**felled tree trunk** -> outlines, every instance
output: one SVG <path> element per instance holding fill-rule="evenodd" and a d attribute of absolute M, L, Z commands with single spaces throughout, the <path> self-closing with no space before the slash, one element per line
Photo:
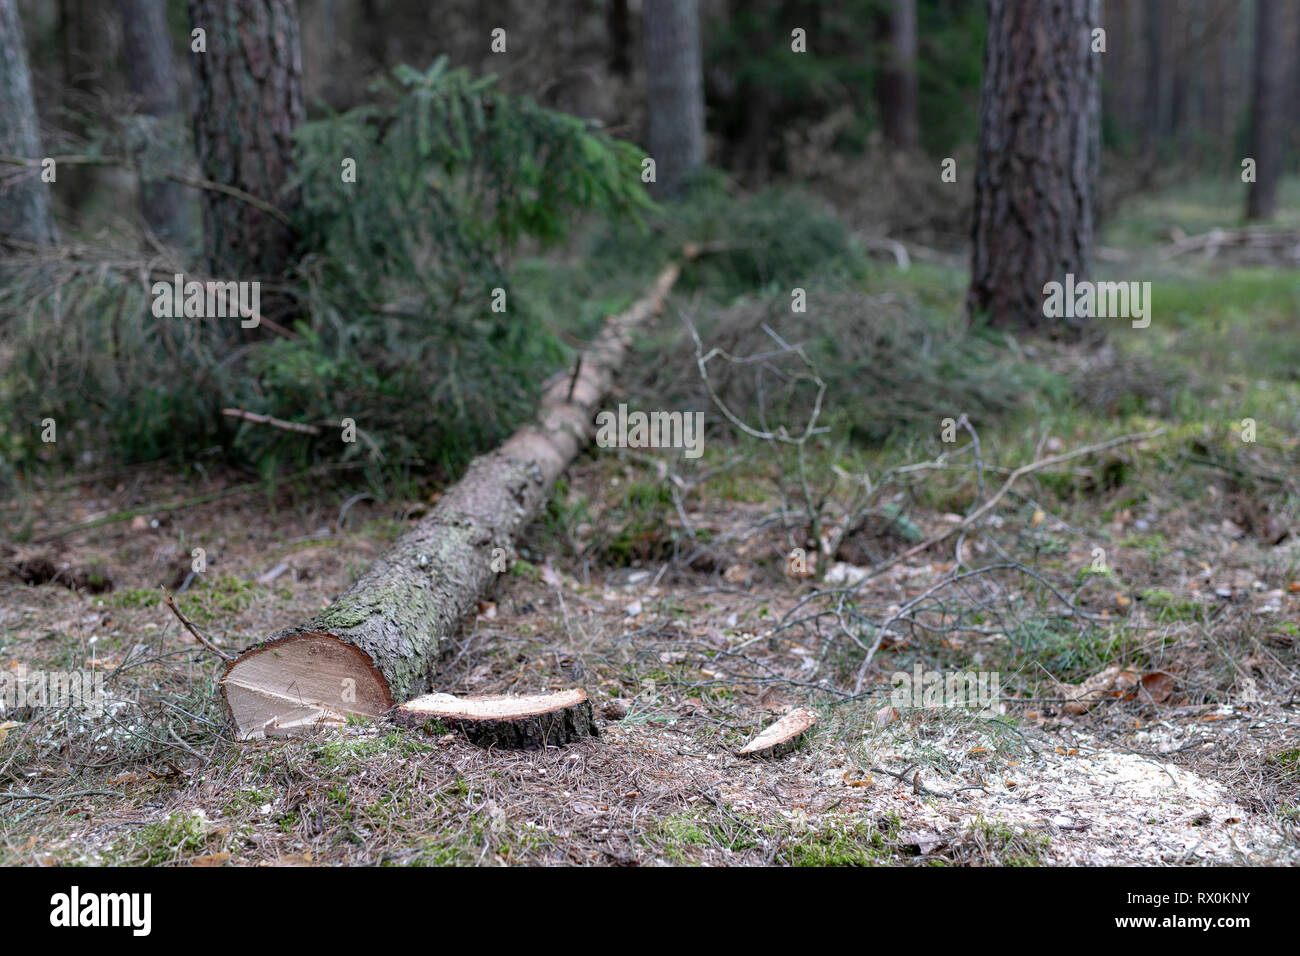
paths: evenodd
<path fill-rule="evenodd" d="M 226 704 L 241 736 L 262 733 L 308 708 L 320 710 L 322 720 L 353 714 L 376 716 L 429 689 L 430 677 L 441 648 L 490 587 L 518 535 L 540 513 L 553 483 L 588 440 L 596 412 L 629 348 L 631 332 L 660 309 L 680 270 L 675 263 L 662 270 L 650 292 L 620 316 L 612 317 L 591 347 L 581 355 L 576 375 L 560 377 L 543 395 L 537 422 L 521 428 L 497 450 L 473 461 L 465 476 L 441 497 L 431 513 L 398 541 L 358 581 L 312 622 L 288 628 L 242 654 L 229 665 L 221 683 Z"/>

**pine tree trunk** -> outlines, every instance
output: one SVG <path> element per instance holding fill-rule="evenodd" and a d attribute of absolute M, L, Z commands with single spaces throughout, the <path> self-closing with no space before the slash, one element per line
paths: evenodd
<path fill-rule="evenodd" d="M 1149 0 L 1142 8 L 1144 12 L 1143 26 L 1145 71 L 1144 82 L 1144 101 L 1142 131 L 1142 152 L 1149 157 L 1153 153 L 1166 125 L 1165 92 L 1166 54 L 1164 9 L 1166 0 Z"/>
<path fill-rule="evenodd" d="M 105 25 L 99 6 L 90 0 L 58 0 L 57 34 L 60 54 L 62 87 L 60 101 L 61 111 L 57 123 L 61 133 L 75 141 L 83 141 L 89 138 L 91 122 L 89 118 L 102 102 L 96 95 L 96 89 L 103 86 L 100 68 L 105 58 L 93 56 L 96 49 L 103 53 Z M 94 166 L 71 168 L 60 173 L 58 185 L 65 212 L 73 222 L 78 219 L 87 200 L 95 190 L 99 176 Z"/>
<path fill-rule="evenodd" d="M 679 195 L 682 183 L 704 163 L 704 110 L 697 0 L 645 0 L 644 16 L 649 122 L 648 147 L 656 165 L 655 195 L 666 197 Z"/>
<path fill-rule="evenodd" d="M 176 71 L 163 0 L 119 0 L 123 34 L 123 52 L 128 88 L 136 101 L 137 122 L 131 125 L 131 150 L 140 169 L 140 205 L 144 221 L 159 238 L 172 242 L 182 242 L 188 231 L 187 201 L 182 186 L 161 176 L 162 170 L 176 163 L 184 148 Z"/>
<path fill-rule="evenodd" d="M 1082 331 L 1079 320 L 1045 319 L 1043 285 L 1071 273 L 1080 281 L 1086 276 L 1093 235 L 1098 156 L 1099 54 L 1091 53 L 1091 30 L 1099 24 L 1099 0 L 1060 0 L 1049 4 L 1031 0 L 991 0 L 982 92 L 980 134 L 975 184 L 972 274 L 967 304 L 971 317 L 986 313 L 993 326 L 1075 337 Z"/>
<path fill-rule="evenodd" d="M 288 185 L 293 171 L 293 132 L 303 119 L 299 28 L 293 0 L 189 0 L 192 24 L 206 30 L 207 52 L 191 54 L 196 70 L 194 122 L 196 144 L 203 177 L 218 183 L 233 186 L 288 212 L 297 202 Z M 213 190 L 203 191 L 205 251 L 212 274 L 223 277 L 273 276 L 282 273 L 292 260 L 295 240 L 290 227 L 246 202 Z"/>
<path fill-rule="evenodd" d="M 1248 187 L 1246 218 L 1251 221 L 1271 219 L 1275 211 L 1277 183 L 1280 176 L 1283 148 L 1283 91 L 1287 64 L 1282 54 L 1283 32 L 1283 12 L 1280 0 L 1256 0 L 1255 49 L 1250 134 L 1250 155 L 1256 162 L 1256 181 Z"/>
<path fill-rule="evenodd" d="M 877 90 L 877 98 L 881 113 L 883 131 L 886 141 L 893 146 L 905 149 L 916 148 L 919 139 L 918 102 L 918 84 L 916 68 L 917 45 L 916 0 L 893 0 L 892 7 L 883 19 L 882 32 L 887 49 L 884 54 L 886 66 L 882 71 Z"/>
<path fill-rule="evenodd" d="M 43 157 L 22 28 L 18 15 L 16 0 L 0 0 L 0 152 L 30 159 Z M 56 243 L 58 236 L 51 213 L 48 186 L 40 177 L 40 169 L 32 168 L 25 177 L 5 185 L 0 183 L 0 233 L 29 242 Z"/>
<path fill-rule="evenodd" d="M 623 77 L 628 77 L 631 73 L 631 24 L 627 0 L 611 0 L 607 12 L 607 29 L 610 47 L 609 66 L 611 71 Z"/>

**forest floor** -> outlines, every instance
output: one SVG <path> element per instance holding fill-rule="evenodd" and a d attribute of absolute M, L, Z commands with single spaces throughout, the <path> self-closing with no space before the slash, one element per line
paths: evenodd
<path fill-rule="evenodd" d="M 1053 703 L 1007 703 L 994 715 L 963 709 L 890 709 L 889 664 L 864 696 L 826 694 L 817 677 L 836 668 L 835 649 L 807 634 L 771 632 L 808 587 L 767 567 L 759 504 L 700 504 L 687 516 L 738 542 L 720 575 L 652 566 L 599 570 L 565 558 L 534 564 L 523 559 L 448 654 L 439 686 L 453 693 L 504 693 L 584 686 L 596 702 L 602 737 L 543 753 L 486 752 L 453 735 L 429 738 L 365 721 L 309 739 L 233 742 L 217 705 L 218 662 L 185 634 L 160 600 L 156 581 L 183 576 L 189 560 L 175 542 L 203 541 L 212 564 L 178 599 L 189 617 L 228 650 L 309 615 L 358 574 L 400 528 L 394 505 L 354 504 L 343 527 L 317 503 L 276 507 L 257 495 L 115 526 L 58 552 L 71 567 L 95 566 L 114 590 L 94 595 L 54 585 L 3 585 L 4 664 L 54 669 L 100 668 L 117 703 L 105 718 L 35 712 L 8 730 L 0 761 L 8 795 L 0 845 L 9 863 L 310 863 L 1165 864 L 1300 863 L 1300 721 L 1295 680 L 1300 594 L 1270 586 L 1274 572 L 1253 543 L 1224 544 L 1216 521 L 1188 528 L 1183 513 L 1169 518 L 1181 571 L 1161 575 L 1173 597 L 1111 605 L 1128 632 L 1147 630 L 1128 645 L 1107 636 L 1095 667 L 1115 663 L 1177 674 L 1178 689 L 1164 701 L 1107 699 L 1085 714 L 1070 715 Z M 67 519 L 176 494 L 168 475 L 140 471 L 109 489 L 70 488 L 44 508 Z M 777 761 L 743 761 L 733 752 L 760 728 L 794 704 L 814 706 L 823 720 L 807 745 Z M 942 579 L 949 562 L 928 554 L 869 581 L 862 600 L 894 606 Z M 1004 636 L 953 635 L 928 646 L 929 660 L 949 668 L 1005 668 Z M 565 494 L 596 497 L 631 466 L 587 460 Z M 1132 541 L 1111 558 L 1120 566 L 1150 566 L 1147 541 Z M 1218 551 L 1211 575 L 1184 556 Z M 898 656 L 915 639 L 904 639 L 881 655 Z"/>
<path fill-rule="evenodd" d="M 185 633 L 161 599 L 161 584 L 217 647 L 233 652 L 321 609 L 429 507 L 438 490 L 357 497 L 366 485 L 285 483 L 272 493 L 239 491 L 240 474 L 145 465 L 33 485 L 2 507 L 14 540 L 0 547 L 0 668 L 102 671 L 112 702 L 103 716 L 34 707 L 0 717 L 0 864 L 180 864 L 1295 865 L 1300 863 L 1300 361 L 1300 271 L 1200 262 L 1132 267 L 1156 279 L 1155 322 L 1140 335 L 1112 331 L 1107 347 L 1007 343 L 1017 360 L 1049 368 L 1071 387 L 1026 411 L 979 419 L 950 446 L 933 435 L 816 452 L 813 473 L 830 477 L 820 539 L 845 538 L 819 555 L 787 458 L 739 439 L 713 442 L 697 463 L 663 452 L 591 450 L 574 465 L 498 588 L 445 653 L 437 687 L 455 695 L 585 688 L 594 701 L 601 736 L 548 752 L 485 752 L 453 734 L 431 737 L 360 719 L 337 731 L 291 740 L 233 741 L 216 684 L 223 663 Z M 893 706 L 896 673 L 999 673 L 1002 700 L 991 708 Z M 777 761 L 744 761 L 734 751 L 792 705 L 813 708 L 820 722 L 805 744 Z M 922 266 L 876 275 L 872 295 L 908 299 L 935 287 L 960 290 L 960 270 Z M 633 401 L 663 386 L 649 367 L 631 375 L 619 400 Z M 790 574 L 789 553 L 806 543 L 826 576 Z M 861 514 L 847 504 L 862 474 L 882 491 Z M 1151 431 L 1159 433 L 1051 464 L 1044 458 Z M 831 401 L 870 401 L 867 387 L 831 394 Z M 40 542 L 85 520 L 119 519 Z M 206 571 L 190 575 L 192 548 L 204 548 Z M 995 497 L 1016 467 L 1038 464 Z M 956 292 L 936 308 L 955 316 Z"/>

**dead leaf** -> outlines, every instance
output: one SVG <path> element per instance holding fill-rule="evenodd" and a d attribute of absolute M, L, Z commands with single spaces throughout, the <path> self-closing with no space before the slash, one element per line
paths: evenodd
<path fill-rule="evenodd" d="M 198 867 L 210 867 L 219 866 L 228 861 L 231 857 L 230 853 L 223 852 L 204 855 L 193 860 L 191 865 Z"/>
<path fill-rule="evenodd" d="M 877 711 L 874 717 L 875 726 L 882 727 L 887 726 L 899 720 L 899 715 L 897 710 L 891 705 L 886 705 Z"/>
<path fill-rule="evenodd" d="M 1176 686 L 1176 679 L 1171 675 L 1162 671 L 1155 671 L 1144 674 L 1141 679 L 1142 686 L 1146 694 L 1150 696 L 1151 700 L 1158 703 L 1166 700 L 1173 692 Z"/>

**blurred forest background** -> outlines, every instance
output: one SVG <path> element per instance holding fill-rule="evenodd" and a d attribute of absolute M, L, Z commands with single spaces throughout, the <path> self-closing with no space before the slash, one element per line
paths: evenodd
<path fill-rule="evenodd" d="M 449 471 L 503 435 L 602 315 L 626 300 L 683 239 L 739 243 L 689 276 L 722 304 L 744 291 L 788 287 L 816 272 L 858 273 L 867 256 L 898 260 L 910 242 L 935 263 L 957 263 L 969 253 L 987 9 L 974 0 L 877 0 L 666 3 L 658 54 L 641 3 L 567 0 L 550 4 L 360 0 L 202 2 L 5 0 L 5 43 L 13 47 L 20 19 L 38 128 L 6 131 L 7 180 L 36 184 L 35 156 L 60 157 L 48 215 L 34 212 L 6 249 L 0 478 L 47 458 L 64 465 L 215 455 L 273 475 L 320 460 L 310 441 L 220 416 L 227 405 L 301 422 L 355 419 L 366 439 L 348 454 Z M 1098 5 L 1107 36 L 1101 65 L 1099 225 L 1105 229 L 1127 205 L 1170 188 L 1201 187 L 1199 219 L 1136 224 L 1145 242 L 1239 224 L 1251 195 L 1251 217 L 1294 225 L 1295 172 L 1300 158 L 1300 6 L 1268 0 L 1109 0 Z M 259 331 L 234 335 L 209 323 L 155 322 L 143 277 L 178 274 L 267 279 Z M 973 410 L 1014 400 L 1004 380 L 948 356 L 960 368 L 954 376 L 915 369 L 950 393 L 965 380 Z M 846 411 L 861 435 L 879 440 L 908 418 L 930 419 L 931 402 L 917 394 L 875 418 Z M 222 30 L 260 35 L 252 80 L 222 62 Z M 639 179 L 641 147 L 656 138 L 660 151 L 675 149 L 651 201 Z M 283 208 L 279 219 L 205 185 L 217 181 Z M 42 444 L 33 425 L 49 416 L 78 440 Z M 703 137 L 671 126 L 702 97 Z M 1259 155 L 1261 183 L 1249 192 L 1238 175 L 1243 156 Z M 359 183 L 339 188 L 340 157 L 356 158 Z M 883 346 L 890 361 L 918 361 L 906 339 Z M 209 53 L 191 53 L 191 29 L 209 23 Z M 510 289 L 508 313 L 489 310 L 492 288 Z M 956 183 L 940 182 L 940 162 L 956 159 Z M 681 203 L 676 179 L 689 174 L 694 196 Z M 834 373 L 852 382 L 870 357 Z M 505 52 L 493 52 L 495 28 L 504 28 Z M 794 30 L 804 30 L 806 53 L 795 52 Z M 55 255 L 37 248 L 58 238 Z"/>

